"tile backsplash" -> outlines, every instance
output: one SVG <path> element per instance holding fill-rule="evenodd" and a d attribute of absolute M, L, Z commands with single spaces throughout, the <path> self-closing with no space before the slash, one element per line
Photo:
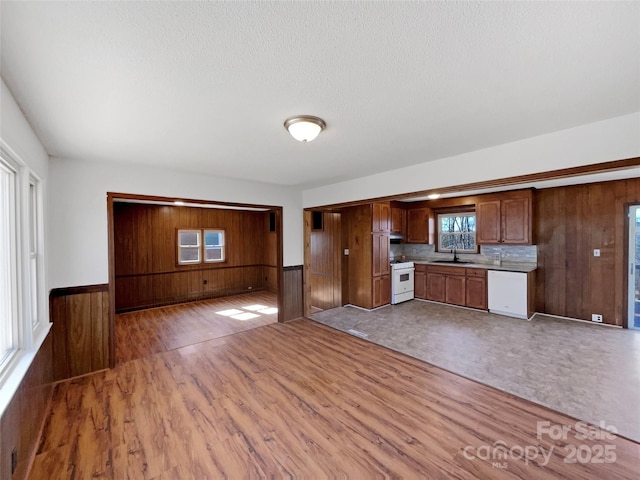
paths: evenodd
<path fill-rule="evenodd" d="M 479 254 L 471 254 L 457 253 L 461 260 L 482 264 L 492 264 L 497 257 L 501 258 L 501 261 L 505 263 L 537 263 L 537 248 L 535 245 L 529 246 L 497 246 L 481 245 Z M 391 260 L 399 259 L 402 254 L 410 261 L 445 259 L 451 257 L 451 253 L 441 253 L 435 251 L 435 245 L 431 244 L 391 244 L 390 254 Z"/>

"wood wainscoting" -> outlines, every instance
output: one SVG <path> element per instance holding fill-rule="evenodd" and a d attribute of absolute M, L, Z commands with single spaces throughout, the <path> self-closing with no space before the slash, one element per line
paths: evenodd
<path fill-rule="evenodd" d="M 229 295 L 263 289 L 277 292 L 278 232 L 271 229 L 270 215 L 276 215 L 271 211 L 253 211 L 183 206 L 113 202 L 113 223 L 115 299 L 115 311 L 122 312 L 183 302 Z M 177 258 L 177 233 L 179 229 L 208 229 L 222 229 L 225 233 L 225 254 L 223 262 L 180 265 Z"/>
<path fill-rule="evenodd" d="M 640 202 L 640 179 L 636 179 L 621 180 L 539 190 L 536 195 L 538 261 L 536 293 L 536 311 L 549 314 L 591 321 L 591 313 L 603 314 L 603 323 L 623 327 L 626 316 L 626 254 L 625 203 Z M 600 257 L 593 257 L 593 249 L 600 249 Z"/>
<path fill-rule="evenodd" d="M 49 411 L 52 394 L 53 371 L 52 356 L 52 333 L 50 332 L 40 348 L 13 398 L 0 420 L 0 479 L 22 480 L 26 477 L 35 454 L 43 425 Z M 17 457 L 17 463 L 13 476 L 11 470 L 11 453 L 15 450 Z"/>
<path fill-rule="evenodd" d="M 81 375 L 108 368 L 114 364 L 111 353 L 113 348 L 113 326 L 110 320 L 108 284 L 101 284 L 88 286 L 54 289 L 50 292 L 50 317 L 53 324 L 53 365 L 54 377 L 56 381 Z"/>
<path fill-rule="evenodd" d="M 279 308 L 283 311 L 279 317 L 279 322 L 284 322 L 304 317 L 303 290 L 303 265 L 289 266 L 283 268 L 281 291 L 279 295 Z"/>

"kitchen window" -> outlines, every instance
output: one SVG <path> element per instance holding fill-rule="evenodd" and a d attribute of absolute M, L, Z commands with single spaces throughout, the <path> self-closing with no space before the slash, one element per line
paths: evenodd
<path fill-rule="evenodd" d="M 438 230 L 437 249 L 441 252 L 455 250 L 459 252 L 477 253 L 476 236 L 476 217 L 475 212 L 451 212 L 438 215 Z"/>
<path fill-rule="evenodd" d="M 225 260 L 225 234 L 224 230 L 216 229 L 178 229 L 177 236 L 178 264 L 181 265 L 222 262 Z"/>

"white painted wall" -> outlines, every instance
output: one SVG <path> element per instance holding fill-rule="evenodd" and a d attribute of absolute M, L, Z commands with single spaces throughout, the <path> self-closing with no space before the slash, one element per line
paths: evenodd
<path fill-rule="evenodd" d="M 640 112 L 628 115 L 489 148 L 378 174 L 303 191 L 303 204 L 305 208 L 422 191 L 456 185 L 572 167 L 640 156 Z"/>
<path fill-rule="evenodd" d="M 267 184 L 241 181 L 204 175 L 191 174 L 122 163 L 108 163 L 52 158 L 50 164 L 50 214 L 49 251 L 51 278 L 51 288 L 108 283 L 108 261 L 107 192 L 127 193 L 277 206 L 283 206 L 283 233 L 284 265 L 298 265 L 303 263 L 303 228 L 301 194 L 299 190 L 278 187 Z"/>

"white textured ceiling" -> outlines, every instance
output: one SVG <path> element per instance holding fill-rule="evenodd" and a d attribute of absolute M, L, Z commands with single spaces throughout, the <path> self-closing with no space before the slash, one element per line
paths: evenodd
<path fill-rule="evenodd" d="M 99 2 L 1 2 L 1 74 L 50 155 L 85 160 L 121 161 L 287 185 L 322 184 L 406 166 L 630 113 L 640 110 L 640 2 Z M 294 140 L 283 130 L 284 119 L 297 113 L 321 116 L 329 125 L 316 141 L 305 145 Z"/>

